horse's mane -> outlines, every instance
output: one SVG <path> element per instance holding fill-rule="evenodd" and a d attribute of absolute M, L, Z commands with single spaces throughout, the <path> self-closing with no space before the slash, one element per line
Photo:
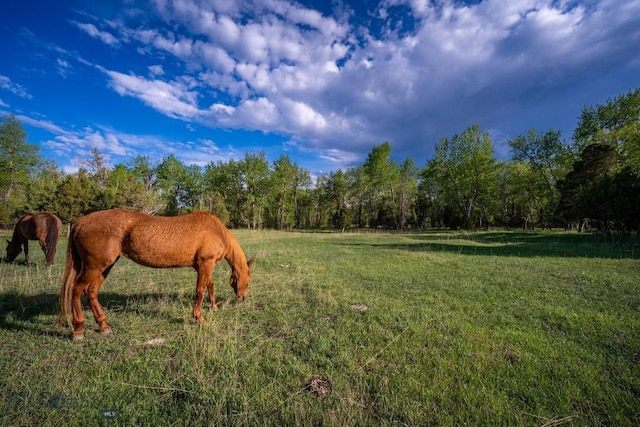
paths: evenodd
<path fill-rule="evenodd" d="M 25 214 L 17 221 L 13 231 L 12 238 L 10 242 L 8 242 L 12 245 L 21 244 L 22 239 L 21 238 L 20 226 L 21 224 L 27 217 L 32 216 L 31 214 Z"/>
<path fill-rule="evenodd" d="M 222 232 L 224 239 L 227 244 L 227 249 L 225 258 L 232 268 L 242 268 L 244 273 L 246 268 L 247 262 L 245 255 L 239 243 L 224 224 L 215 215 L 205 212 L 200 212 L 205 215 L 206 215 L 213 220 L 216 225 Z"/>

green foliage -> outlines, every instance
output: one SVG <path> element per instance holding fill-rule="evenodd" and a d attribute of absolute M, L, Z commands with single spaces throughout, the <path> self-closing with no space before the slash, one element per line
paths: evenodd
<path fill-rule="evenodd" d="M 331 208 L 331 223 L 334 228 L 342 228 L 352 225 L 348 213 L 347 208 L 349 204 L 349 193 L 352 185 L 350 181 L 350 175 L 342 170 L 338 170 L 329 174 L 326 181 L 322 187 L 324 191 L 323 197 Z"/>
<path fill-rule="evenodd" d="M 25 186 L 25 190 L 28 196 L 23 206 L 23 212 L 55 212 L 55 196 L 58 186 L 62 183 L 65 176 L 64 172 L 58 169 L 53 162 L 47 161 L 41 163 L 33 173 L 31 178 Z"/>
<path fill-rule="evenodd" d="M 422 227 L 429 228 L 444 228 L 448 226 L 454 228 L 461 224 L 455 224 L 450 221 L 450 210 L 448 206 L 448 201 L 445 196 L 446 195 L 443 177 L 440 174 L 440 169 L 432 164 L 427 164 L 427 166 L 420 171 L 420 180 L 417 187 L 417 193 L 416 210 L 418 222 Z"/>
<path fill-rule="evenodd" d="M 499 226 L 528 228 L 580 225 L 593 225 L 606 232 L 617 230 L 627 234 L 640 231 L 631 216 L 638 209 L 629 194 L 635 187 L 635 177 L 640 170 L 640 88 L 608 101 L 605 105 L 584 108 L 571 145 L 561 139 L 560 132 L 552 130 L 542 133 L 531 130 L 508 141 L 514 157 L 508 161 L 497 161 L 489 133 L 474 125 L 450 138 L 444 136 L 435 147 L 435 152 L 424 168 L 417 168 L 410 157 L 400 161 L 393 160 L 391 143 L 387 142 L 372 147 L 363 164 L 316 177 L 313 186 L 309 172 L 294 164 L 285 154 L 269 164 L 264 153 L 246 153 L 242 159 L 207 164 L 203 169 L 197 165 L 185 165 L 172 154 L 153 165 L 146 156 L 137 156 L 126 164 L 110 167 L 107 157 L 94 148 L 81 171 L 68 175 L 39 159 L 36 147 L 25 143 L 26 136 L 19 122 L 12 115 L 3 119 L 0 165 L 0 223 L 9 224 L 22 213 L 39 210 L 60 211 L 67 221 L 91 210 L 119 207 L 169 215 L 202 209 L 218 214 L 223 220 L 237 227 L 286 229 L 316 227 L 348 228 L 353 227 L 390 228 L 429 227 L 470 228 Z M 610 147 L 608 154 L 597 147 Z"/>
<path fill-rule="evenodd" d="M 367 222 L 369 226 L 402 229 L 411 224 L 416 225 L 415 207 L 418 172 L 412 159 L 407 159 L 401 164 L 391 160 L 391 145 L 387 142 L 377 146 L 373 147 L 363 165 L 352 170 L 350 174 L 352 182 L 350 194 L 353 201 L 348 204 L 358 206 L 357 223 L 361 228 Z"/>
<path fill-rule="evenodd" d="M 56 212 L 64 223 L 71 223 L 80 217 L 100 208 L 98 205 L 98 189 L 96 183 L 85 169 L 81 169 L 77 174 L 67 175 L 56 189 L 52 203 L 53 211 Z"/>
<path fill-rule="evenodd" d="M 396 228 L 403 229 L 408 225 L 416 225 L 417 221 L 415 211 L 416 196 L 418 176 L 418 171 L 412 158 L 408 158 L 399 166 L 396 192 L 397 196 L 397 202 L 390 204 L 394 212 L 395 222 Z"/>
<path fill-rule="evenodd" d="M 528 206 L 521 212 L 526 212 L 522 218 L 526 224 L 540 224 L 547 225 L 551 223 L 554 211 L 559 199 L 557 184 L 559 180 L 563 179 L 569 170 L 574 158 L 569 146 L 560 139 L 560 132 L 552 130 L 542 134 L 532 130 L 525 136 L 520 135 L 507 142 L 513 152 L 513 159 L 518 162 L 527 162 L 530 166 L 530 173 L 523 174 L 521 170 L 517 172 L 515 179 L 522 178 L 526 180 L 522 185 L 516 185 L 522 190 Z M 534 208 L 537 212 L 533 212 Z"/>
<path fill-rule="evenodd" d="M 596 143 L 612 145 L 618 148 L 619 160 L 623 166 L 629 166 L 635 169 L 640 169 L 640 88 L 608 100 L 606 104 L 593 107 L 585 107 L 582 112 L 576 129 L 574 133 L 574 145 L 577 152 L 582 151 L 587 145 Z"/>
<path fill-rule="evenodd" d="M 216 164 L 211 163 L 206 166 L 204 172 L 205 190 L 208 194 L 217 192 L 222 195 L 225 206 L 229 214 L 229 222 L 239 226 L 245 225 L 247 221 L 244 211 L 244 207 L 246 199 L 246 194 L 244 190 L 244 185 L 243 176 L 240 163 L 230 159 L 228 163 L 219 162 Z"/>
<path fill-rule="evenodd" d="M 127 169 L 135 178 L 138 183 L 142 184 L 147 192 L 151 192 L 153 190 L 157 177 L 157 168 L 152 166 L 149 162 L 149 157 L 147 156 L 137 155 L 131 162 Z"/>
<path fill-rule="evenodd" d="M 611 179 L 611 183 L 602 183 L 612 190 L 608 203 L 612 206 L 612 219 L 614 223 L 614 227 L 625 234 L 640 230 L 640 191 L 640 171 L 628 165 Z"/>
<path fill-rule="evenodd" d="M 453 218 L 449 218 L 449 227 L 458 224 L 466 228 L 478 226 L 487 226 L 489 217 L 488 213 L 498 182 L 497 177 L 498 165 L 494 155 L 493 145 L 488 132 L 482 132 L 478 125 L 473 125 L 459 135 L 454 135 L 452 139 L 444 138 L 436 146 L 434 158 L 428 163 L 424 177 L 440 177 L 440 196 L 449 201 L 449 207 L 455 210 L 452 214 Z"/>
<path fill-rule="evenodd" d="M 26 142 L 27 135 L 22 125 L 14 115 L 4 115 L 0 122 L 0 223 L 7 223 L 12 217 L 21 215 L 22 205 L 26 202 L 27 194 L 24 190 L 31 178 L 31 174 L 42 162 L 38 150 L 38 146 Z"/>
<path fill-rule="evenodd" d="M 266 159 L 264 152 L 258 153 L 246 153 L 241 168 L 245 181 L 246 201 L 244 208 L 247 213 L 248 221 L 247 223 L 250 228 L 258 229 L 263 227 L 268 200 L 270 177 L 269 163 Z"/>
<path fill-rule="evenodd" d="M 225 224 L 229 224 L 231 218 L 226 206 L 223 195 L 218 191 L 212 191 L 214 192 L 207 193 L 204 198 L 205 210 L 215 215 Z"/>
<path fill-rule="evenodd" d="M 362 166 L 362 171 L 367 184 L 365 195 L 369 212 L 370 225 L 375 226 L 382 226 L 386 228 L 391 228 L 394 224 L 394 213 L 391 205 L 395 205 L 395 189 L 399 174 L 398 165 L 390 159 L 392 149 L 389 143 L 386 142 L 378 146 L 373 147 L 367 158 Z"/>
<path fill-rule="evenodd" d="M 573 168 L 567 175 L 565 179 L 558 182 L 561 195 L 558 210 L 559 214 L 568 222 L 580 222 L 587 217 L 599 221 L 599 227 L 604 231 L 608 231 L 608 226 L 610 215 L 608 211 L 609 199 L 607 193 L 609 189 L 600 184 L 613 175 L 617 161 L 617 153 L 615 147 L 607 144 L 594 144 L 586 146 L 579 160 L 575 162 Z"/>
<path fill-rule="evenodd" d="M 109 207 L 116 207 L 138 211 L 147 212 L 153 212 L 158 203 L 152 192 L 147 191 L 145 183 L 137 178 L 125 165 L 120 164 L 115 166 L 108 175 L 104 191 L 109 202 L 107 203 Z"/>
<path fill-rule="evenodd" d="M 270 193 L 271 199 L 268 205 L 268 210 L 271 214 L 270 228 L 281 229 L 300 227 L 301 221 L 300 212 L 298 201 L 301 192 L 311 184 L 311 179 L 308 172 L 300 168 L 292 162 L 288 156 L 282 155 L 274 162 L 271 176 Z"/>
<path fill-rule="evenodd" d="M 541 179 L 537 171 L 528 162 L 518 161 L 513 161 L 501 165 L 501 169 L 499 173 L 501 202 L 503 207 L 502 211 L 501 222 L 509 227 L 520 227 L 526 229 L 530 229 L 541 222 L 540 214 L 549 201 L 542 196 L 547 192 L 547 183 Z"/>
<path fill-rule="evenodd" d="M 162 160 L 156 169 L 157 186 L 164 202 L 164 214 L 169 216 L 184 213 L 188 208 L 194 206 L 189 203 L 197 199 L 200 193 L 199 188 L 198 177 L 173 155 L 169 155 Z"/>

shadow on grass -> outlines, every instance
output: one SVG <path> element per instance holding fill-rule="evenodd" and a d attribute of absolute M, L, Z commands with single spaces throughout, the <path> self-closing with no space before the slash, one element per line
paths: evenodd
<path fill-rule="evenodd" d="M 0 293 L 0 329 L 11 331 L 25 331 L 38 332 L 46 335 L 65 336 L 69 333 L 63 325 L 56 328 L 59 311 L 59 295 L 55 293 L 46 293 L 35 295 L 27 295 L 16 292 Z M 161 292 L 125 294 L 105 292 L 99 294 L 99 300 L 106 312 L 108 319 L 120 312 L 127 310 L 127 305 L 138 304 L 138 301 L 165 301 L 168 297 L 173 301 L 179 302 L 182 298 L 184 304 L 193 304 L 193 299 L 177 292 L 171 293 L 162 293 Z M 151 304 L 145 302 L 142 309 L 134 307 L 131 311 L 146 316 L 167 317 L 167 313 L 160 308 L 148 308 Z M 88 328 L 92 328 L 93 317 L 85 297 L 83 296 L 82 301 Z M 183 322 L 183 317 L 178 318 L 170 317 L 169 322 Z M 53 317 L 53 321 L 38 319 L 42 316 Z M 203 302 L 203 309 L 208 306 L 208 301 Z"/>
<path fill-rule="evenodd" d="M 341 243 L 345 245 L 367 246 L 380 248 L 399 249 L 410 251 L 426 251 L 454 253 L 464 255 L 534 257 L 571 257 L 588 258 L 635 259 L 640 258 L 640 240 L 636 237 L 610 236 L 598 234 L 558 233 L 546 232 L 539 233 L 531 232 L 479 232 L 475 233 L 434 232 L 406 236 L 414 243 L 385 243 L 382 237 L 378 243 Z"/>

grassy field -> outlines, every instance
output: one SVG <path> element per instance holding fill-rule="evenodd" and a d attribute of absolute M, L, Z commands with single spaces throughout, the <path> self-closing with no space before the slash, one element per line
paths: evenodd
<path fill-rule="evenodd" d="M 86 302 L 87 330 L 83 342 L 71 342 L 69 331 L 55 324 L 66 241 L 60 242 L 56 265 L 48 272 L 39 246 L 31 242 L 32 264 L 0 264 L 0 426 L 87 425 L 263 425 L 267 426 L 492 425 L 640 425 L 640 241 L 564 233 L 481 232 L 477 233 L 365 234 L 298 233 L 234 231 L 248 256 L 256 256 L 248 300 L 238 305 L 228 284 L 229 268 L 223 260 L 214 273 L 220 311 L 214 312 L 205 305 L 206 324 L 200 327 L 190 318 L 196 274 L 191 269 L 153 270 L 120 259 L 102 288 L 100 299 L 114 334 L 101 336 Z"/>

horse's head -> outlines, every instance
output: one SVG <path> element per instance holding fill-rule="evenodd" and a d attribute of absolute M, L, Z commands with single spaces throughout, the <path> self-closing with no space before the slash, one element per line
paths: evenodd
<path fill-rule="evenodd" d="M 15 244 L 8 240 L 7 241 L 7 245 L 6 252 L 7 254 L 5 260 L 10 263 L 14 261 L 15 259 L 20 253 L 22 249 L 20 244 Z"/>
<path fill-rule="evenodd" d="M 248 293 L 248 287 L 250 280 L 251 273 L 250 271 L 250 267 L 253 262 L 253 257 L 247 263 L 246 268 L 242 271 L 236 270 L 232 272 L 230 280 L 230 285 L 235 291 L 238 302 L 244 301 Z"/>

